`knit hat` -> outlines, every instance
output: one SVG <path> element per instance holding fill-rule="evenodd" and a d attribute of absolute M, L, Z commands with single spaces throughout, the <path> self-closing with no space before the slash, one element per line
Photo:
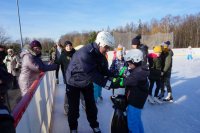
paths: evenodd
<path fill-rule="evenodd" d="M 170 45 L 170 41 L 165 41 L 167 42 L 163 42 L 169 46 Z"/>
<path fill-rule="evenodd" d="M 71 45 L 72 47 L 72 42 L 70 41 L 65 41 L 64 46 Z"/>
<path fill-rule="evenodd" d="M 132 40 L 132 45 L 140 45 L 141 34 L 138 35 L 134 38 Z"/>
<path fill-rule="evenodd" d="M 123 49 L 123 47 L 120 43 L 117 48 L 118 51 L 122 51 Z"/>
<path fill-rule="evenodd" d="M 35 40 L 33 41 L 29 44 L 31 48 L 35 47 L 39 47 L 42 48 L 41 43 L 39 41 Z"/>
<path fill-rule="evenodd" d="M 162 53 L 162 47 L 159 45 L 153 47 L 153 51 L 156 53 Z"/>

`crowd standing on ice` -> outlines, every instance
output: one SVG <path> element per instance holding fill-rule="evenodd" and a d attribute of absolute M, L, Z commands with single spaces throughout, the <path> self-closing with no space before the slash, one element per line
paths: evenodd
<path fill-rule="evenodd" d="M 50 62 L 47 64 L 41 60 L 41 54 L 42 46 L 39 41 L 33 40 L 30 44 L 25 46 L 20 54 L 19 58 L 13 49 L 8 49 L 6 53 L 5 47 L 0 46 L 0 66 L 1 72 L 0 81 L 0 85 L 4 85 L 5 81 L 3 73 L 7 72 L 13 75 L 14 83 L 14 87 L 20 87 L 22 97 L 27 93 L 34 80 L 36 80 L 39 76 L 40 72 L 52 71 L 56 70 L 56 83 L 59 84 L 59 71 L 61 67 L 63 78 L 63 83 L 66 84 L 66 90 L 64 106 L 64 112 L 67 116 L 70 129 L 70 133 L 77 133 L 78 131 L 79 105 L 81 100 L 82 105 L 85 109 L 88 121 L 94 133 L 101 133 L 97 116 L 98 110 L 96 106 L 98 102 L 103 100 L 103 97 L 101 93 L 102 88 L 110 90 L 113 89 L 124 88 L 127 102 L 126 108 L 127 116 L 127 126 L 130 133 L 143 133 L 144 131 L 141 116 L 141 112 L 146 100 L 151 104 L 161 104 L 164 102 L 173 102 L 172 90 L 170 82 L 171 76 L 173 51 L 170 48 L 170 41 L 163 42 L 162 44 L 155 45 L 151 53 L 148 52 L 148 47 L 140 42 L 141 35 L 134 37 L 131 44 L 132 49 L 126 51 L 122 44 L 119 44 L 116 48 L 114 37 L 108 32 L 102 31 L 97 34 L 95 41 L 84 46 L 78 50 L 74 50 L 72 42 L 66 39 L 63 45 L 59 40 L 57 43 L 50 51 Z M 107 52 L 115 48 L 112 62 L 110 68 L 107 59 Z M 192 59 L 190 51 L 187 59 Z M 154 83 L 156 83 L 156 87 L 155 92 L 153 91 Z M 167 89 L 167 93 L 166 93 L 165 86 Z"/>

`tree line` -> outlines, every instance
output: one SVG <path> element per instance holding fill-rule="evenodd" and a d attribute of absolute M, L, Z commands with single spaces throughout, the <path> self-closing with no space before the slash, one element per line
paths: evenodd
<path fill-rule="evenodd" d="M 149 35 L 153 35 L 159 33 L 173 33 L 173 43 L 174 48 L 185 48 L 189 46 L 196 47 L 200 47 L 200 13 L 196 13 L 198 14 L 185 15 L 181 16 L 176 16 L 168 15 L 159 20 L 155 19 L 153 19 L 149 22 L 142 22 L 142 20 L 139 20 L 138 24 L 132 23 L 134 22 L 128 23 L 124 26 L 120 26 L 116 28 L 112 29 L 110 29 L 109 25 L 106 29 L 102 29 L 111 32 L 117 32 L 122 33 L 131 32 L 136 34 Z M 86 44 L 94 39 L 98 31 L 91 31 L 89 32 L 82 33 L 76 32 L 68 33 L 61 36 L 61 40 L 63 40 L 67 39 L 73 42 L 75 45 Z"/>
<path fill-rule="evenodd" d="M 168 15 L 159 20 L 157 19 L 153 19 L 149 22 L 142 22 L 142 20 L 139 20 L 137 24 L 132 22 L 125 24 L 127 25 L 117 27 L 111 30 L 109 26 L 106 28 L 101 30 L 105 30 L 111 32 L 117 32 L 122 33 L 131 32 L 136 34 L 149 35 L 153 35 L 157 33 L 172 33 L 173 31 L 173 39 L 174 47 L 177 48 L 185 48 L 189 46 L 196 47 L 200 47 L 200 13 L 196 13 L 198 14 L 193 14 L 180 16 L 176 16 Z M 63 44 L 65 40 L 69 40 L 76 46 L 80 45 L 84 45 L 95 40 L 98 31 L 86 31 L 81 33 L 79 32 L 72 32 L 63 34 L 60 38 L 60 43 Z M 19 40 L 13 41 L 7 36 L 5 30 L 2 28 L 0 28 L 0 45 L 5 45 L 8 47 L 12 47 L 16 48 L 16 50 L 20 51 L 20 42 Z M 43 52 L 48 52 L 52 46 L 56 44 L 57 42 L 50 38 L 35 38 L 37 39 L 42 43 L 43 47 Z M 29 44 L 32 39 L 27 37 L 23 39 L 24 44 Z"/>

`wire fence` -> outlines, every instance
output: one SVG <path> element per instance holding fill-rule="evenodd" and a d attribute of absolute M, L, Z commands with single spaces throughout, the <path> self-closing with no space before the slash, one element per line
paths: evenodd
<path fill-rule="evenodd" d="M 157 45 L 169 40 L 171 43 L 171 47 L 173 47 L 173 32 L 169 33 L 159 33 L 151 35 L 142 35 L 141 42 L 141 43 L 146 45 L 150 48 L 148 49 L 152 49 L 153 46 Z M 138 35 L 132 32 L 121 33 L 119 32 L 113 32 L 113 35 L 116 41 L 116 45 L 120 44 L 124 46 L 127 49 L 131 49 L 131 42 L 133 38 L 137 36 Z"/>

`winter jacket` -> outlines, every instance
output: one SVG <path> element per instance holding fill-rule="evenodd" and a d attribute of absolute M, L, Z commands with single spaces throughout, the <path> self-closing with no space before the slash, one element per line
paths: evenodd
<path fill-rule="evenodd" d="M 21 66 L 20 63 L 19 58 L 15 55 L 12 56 L 8 55 L 7 55 L 4 60 L 5 65 L 6 64 L 8 72 L 12 74 L 14 76 L 19 76 L 20 72 L 20 70 L 19 70 Z"/>
<path fill-rule="evenodd" d="M 148 46 L 144 45 L 145 44 L 141 44 L 138 46 L 138 50 L 139 48 L 142 52 L 143 54 L 143 60 L 142 65 L 146 65 L 147 63 L 148 50 Z"/>
<path fill-rule="evenodd" d="M 67 51 L 63 49 L 60 57 L 57 62 L 59 63 L 57 64 L 61 64 L 62 69 L 63 67 L 64 73 L 66 73 L 66 70 L 71 59 L 74 53 L 76 52 L 75 49 L 72 49 L 72 51 Z"/>
<path fill-rule="evenodd" d="M 73 56 L 69 64 L 67 69 L 66 76 L 67 84 L 72 85 L 70 86 L 78 87 L 80 88 L 85 87 L 94 82 L 100 86 L 104 87 L 106 85 L 107 79 L 103 76 L 107 75 L 108 76 L 111 74 L 109 70 L 108 69 L 108 63 L 105 56 L 104 55 L 100 53 L 99 49 L 96 43 L 92 43 L 83 47 L 76 52 Z"/>
<path fill-rule="evenodd" d="M 161 76 L 161 72 L 162 66 L 161 58 L 159 55 L 159 57 L 154 53 L 150 53 L 148 56 L 149 68 L 150 72 L 149 79 L 152 80 L 159 80 Z"/>
<path fill-rule="evenodd" d="M 147 78 L 149 74 L 149 71 L 147 67 L 145 66 L 139 66 L 134 69 L 130 70 L 130 75 L 126 78 L 124 79 L 124 83 L 126 90 L 126 92 L 128 100 L 128 104 L 129 104 L 137 108 L 142 109 L 144 105 L 148 95 L 148 82 Z"/>
<path fill-rule="evenodd" d="M 42 72 L 56 70 L 57 66 L 56 64 L 48 65 L 44 64 L 40 58 L 41 57 L 36 56 L 33 52 L 29 47 L 28 47 L 24 49 L 24 50 L 20 55 L 20 56 L 22 59 L 22 65 L 21 72 L 19 78 L 19 85 L 22 93 L 22 97 L 26 93 L 31 85 L 32 85 L 33 81 L 39 78 L 39 75 L 42 70 Z"/>
<path fill-rule="evenodd" d="M 121 69 L 125 66 L 126 66 L 126 63 L 124 59 L 120 60 L 116 58 L 117 59 L 114 59 L 110 67 L 110 71 L 116 75 L 114 76 L 118 76 Z"/>
<path fill-rule="evenodd" d="M 9 89 L 12 89 L 13 87 L 13 83 L 14 79 L 12 75 L 11 74 L 7 72 L 7 70 L 3 64 L 0 64 L 0 81 L 1 79 L 0 88 L 0 93 L 2 94 L 7 93 L 5 92 Z"/>
<path fill-rule="evenodd" d="M 162 70 L 164 73 L 164 77 L 170 77 L 171 75 L 172 66 L 173 58 L 172 60 L 173 55 L 173 51 L 171 49 L 167 52 L 163 53 L 162 58 L 162 63 L 163 61 L 162 66 Z"/>

